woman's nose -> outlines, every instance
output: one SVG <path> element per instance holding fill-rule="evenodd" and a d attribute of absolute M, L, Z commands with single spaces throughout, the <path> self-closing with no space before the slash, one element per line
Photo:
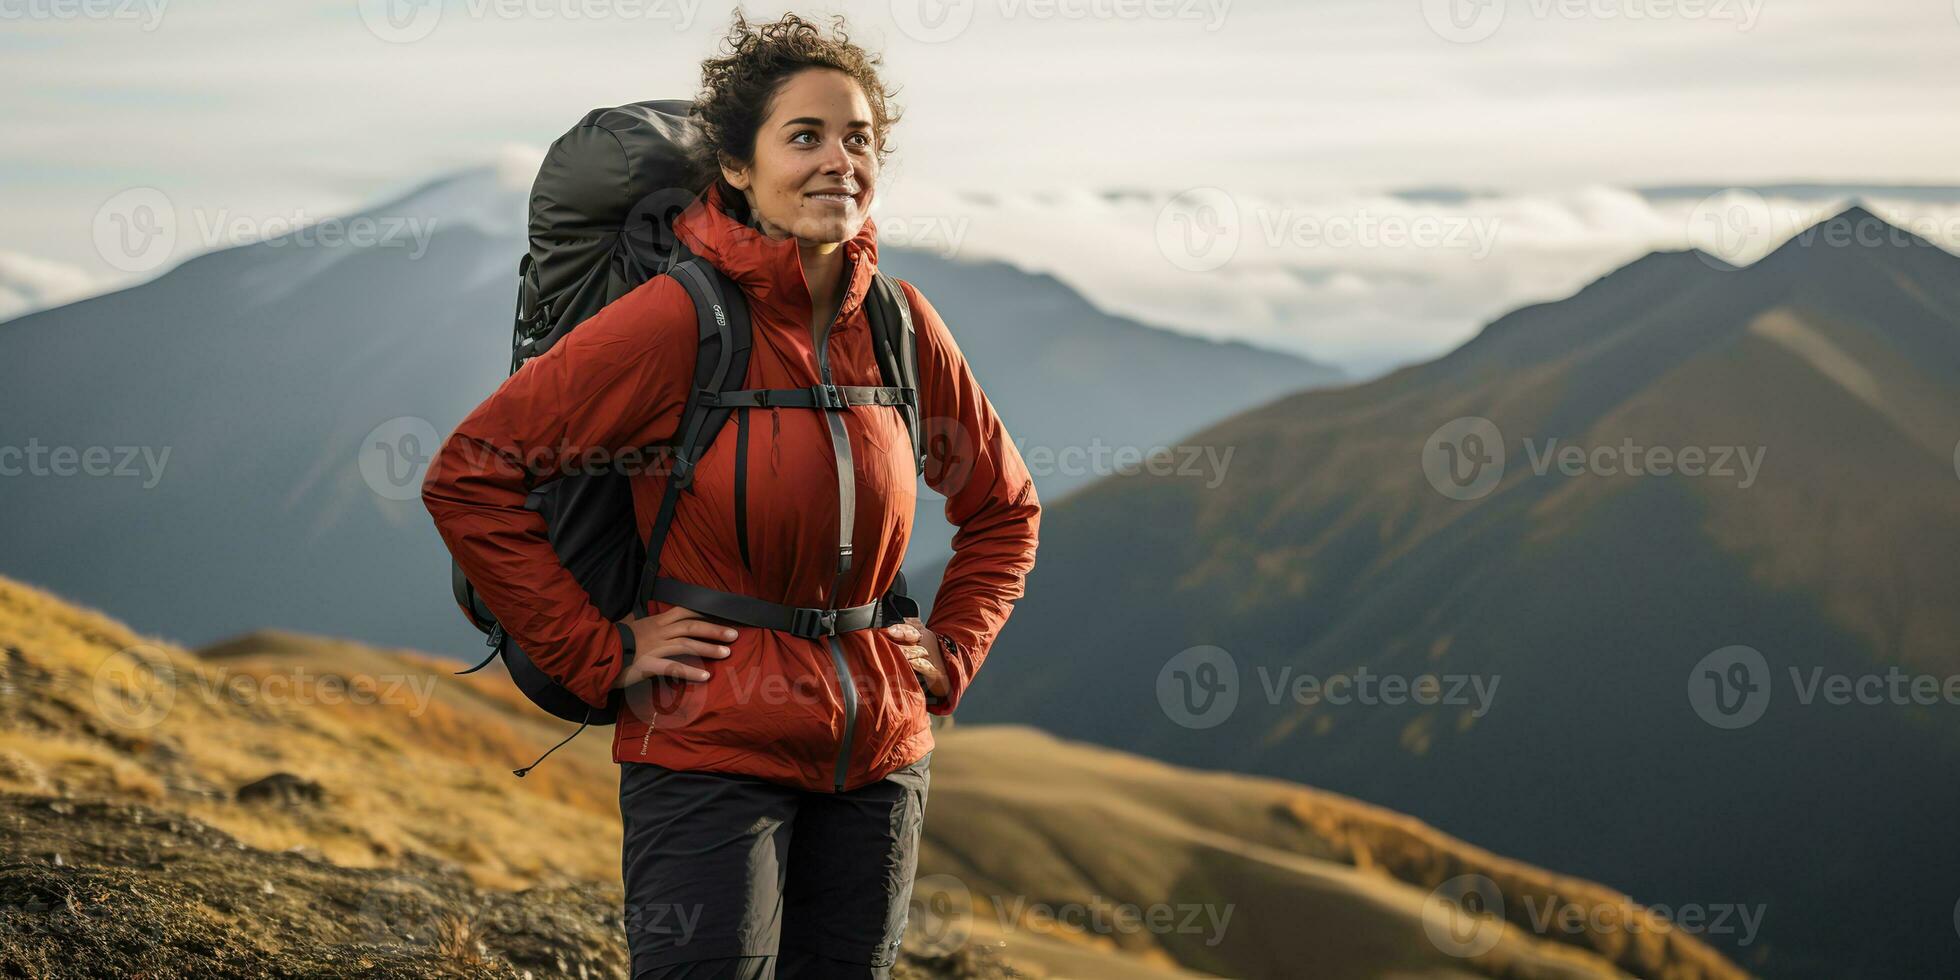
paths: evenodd
<path fill-rule="evenodd" d="M 849 176 L 852 168 L 849 155 L 840 142 L 827 144 L 828 150 L 823 154 L 822 163 L 825 173 Z"/>

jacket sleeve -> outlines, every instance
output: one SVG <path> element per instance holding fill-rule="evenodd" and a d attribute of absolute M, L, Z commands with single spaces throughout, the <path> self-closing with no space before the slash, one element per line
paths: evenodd
<path fill-rule="evenodd" d="M 691 299 L 670 277 L 656 277 L 611 303 L 519 369 L 459 423 L 429 464 L 420 494 L 446 546 L 497 620 L 543 672 L 595 707 L 604 707 L 625 662 L 623 634 L 599 611 L 550 546 L 543 517 L 524 505 L 529 490 L 564 473 L 584 471 L 593 462 L 653 466 L 653 457 L 625 453 L 669 440 L 677 427 L 692 383 L 695 341 Z"/>
<path fill-rule="evenodd" d="M 946 565 L 926 627 L 953 640 L 959 649 L 945 658 L 950 685 L 947 697 L 927 701 L 930 714 L 951 714 L 976 675 L 1019 598 L 1035 562 L 1041 508 L 1029 470 L 948 329 L 932 305 L 908 283 L 902 283 L 913 312 L 919 355 L 922 433 L 928 452 L 924 475 L 929 486 L 946 498 L 945 517 L 957 529 L 952 539 L 954 553 Z"/>

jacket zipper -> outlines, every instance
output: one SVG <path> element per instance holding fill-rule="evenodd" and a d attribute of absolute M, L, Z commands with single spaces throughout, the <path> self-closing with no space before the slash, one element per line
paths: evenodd
<path fill-rule="evenodd" d="M 845 712 L 845 725 L 834 769 L 834 792 L 843 792 L 849 768 L 850 753 L 859 707 L 856 687 L 838 636 L 833 632 L 827 636 Z M 833 383 L 827 359 L 827 341 L 832 328 L 843 316 L 841 297 L 838 315 L 826 323 L 818 338 L 816 352 L 820 380 L 825 386 Z M 840 573 L 834 581 L 829 603 L 834 607 L 843 578 Z M 856 260 L 853 256 L 846 267 L 846 283 L 850 280 Z M 824 411 L 826 425 L 841 425 L 841 421 L 832 419 L 830 411 Z M 836 453 L 833 444 L 833 458 L 840 467 L 844 462 Z"/>

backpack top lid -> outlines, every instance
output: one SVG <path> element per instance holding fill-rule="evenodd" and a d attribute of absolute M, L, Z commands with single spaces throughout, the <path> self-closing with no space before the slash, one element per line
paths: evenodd
<path fill-rule="evenodd" d="M 673 258 L 677 243 L 671 222 L 698 196 L 686 150 L 699 131 L 687 100 L 655 100 L 592 110 L 549 147 L 534 183 L 529 202 L 529 253 L 535 281 L 535 302 L 546 307 L 547 323 L 563 331 L 639 285 Z"/>

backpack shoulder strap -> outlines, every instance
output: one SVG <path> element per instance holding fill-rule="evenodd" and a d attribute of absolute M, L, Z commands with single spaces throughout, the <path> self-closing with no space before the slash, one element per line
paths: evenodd
<path fill-rule="evenodd" d="M 897 279 L 878 271 L 874 278 L 867 304 L 868 315 L 876 344 L 876 352 L 882 377 L 887 386 L 906 388 L 914 392 L 911 404 L 900 406 L 911 436 L 916 472 L 923 474 L 925 459 L 921 420 L 917 406 L 923 404 L 917 393 L 919 374 L 916 338 L 909 304 Z"/>
<path fill-rule="evenodd" d="M 694 467 L 734 410 L 709 404 L 711 396 L 743 387 L 752 344 L 751 322 L 745 300 L 738 287 L 704 259 L 690 256 L 667 272 L 686 289 L 697 315 L 697 344 L 693 391 L 685 406 L 674 440 L 672 463 L 663 498 L 651 532 L 640 582 L 635 613 L 643 613 L 658 575 L 660 555 L 680 493 L 691 486 Z"/>
<path fill-rule="evenodd" d="M 916 472 L 922 476 L 926 460 L 919 407 L 924 403 L 918 392 L 919 372 L 915 330 L 910 308 L 899 280 L 880 271 L 874 276 L 867 308 L 881 374 L 886 385 L 911 390 L 914 396 L 907 403 L 899 406 L 911 436 Z M 895 572 L 894 583 L 881 599 L 890 608 L 892 621 L 920 617 L 920 606 L 911 598 L 904 571 Z"/>

